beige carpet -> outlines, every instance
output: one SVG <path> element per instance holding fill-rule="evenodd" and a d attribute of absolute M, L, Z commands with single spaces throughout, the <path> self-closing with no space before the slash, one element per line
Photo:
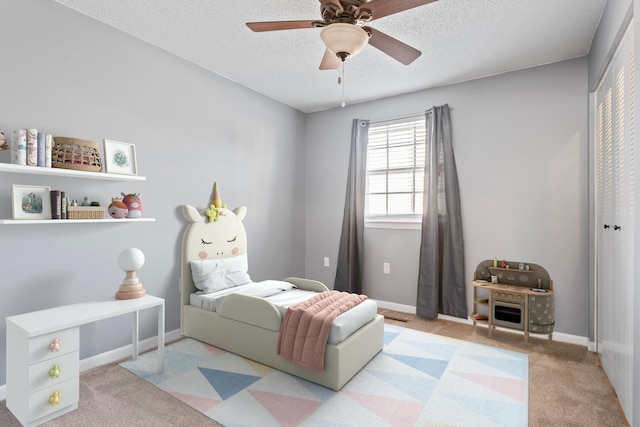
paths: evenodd
<path fill-rule="evenodd" d="M 486 328 L 441 320 L 429 321 L 386 310 L 380 310 L 381 314 L 387 314 L 386 322 L 424 331 L 525 353 L 529 355 L 530 370 L 529 375 L 529 426 L 574 426 L 621 427 L 628 426 L 597 355 L 587 351 L 584 347 L 552 341 L 542 338 L 530 337 L 528 344 L 524 344 L 523 335 L 496 330 L 489 339 Z M 115 364 L 110 364 L 81 374 L 80 383 L 80 402 L 77 410 L 44 424 L 46 426 L 218 426 L 212 420 Z M 0 425 L 4 427 L 21 426 L 2 401 L 0 405 Z M 406 321 L 396 320 L 391 318 L 401 318 Z"/>

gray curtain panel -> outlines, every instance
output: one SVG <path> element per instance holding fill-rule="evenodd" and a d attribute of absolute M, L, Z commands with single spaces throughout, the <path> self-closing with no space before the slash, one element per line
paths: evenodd
<path fill-rule="evenodd" d="M 363 251 L 364 229 L 364 214 L 367 146 L 368 138 L 369 120 L 354 119 L 352 125 L 351 148 L 342 229 L 339 247 L 336 276 L 333 289 L 348 292 L 362 294 L 364 290 L 363 283 Z"/>
<path fill-rule="evenodd" d="M 433 108 L 426 112 L 426 154 L 427 158 L 424 187 L 424 202 L 416 310 L 419 316 L 430 319 L 436 319 L 439 313 L 463 318 L 467 318 L 466 287 L 464 280 L 464 253 L 459 192 L 457 173 L 452 143 L 450 113 L 448 105 Z"/>

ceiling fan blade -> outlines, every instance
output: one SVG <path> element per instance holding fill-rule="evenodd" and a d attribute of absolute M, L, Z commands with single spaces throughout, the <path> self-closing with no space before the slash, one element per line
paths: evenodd
<path fill-rule="evenodd" d="M 332 52 L 330 50 L 326 49 L 319 68 L 321 70 L 330 70 L 339 68 L 341 64 L 341 60 Z"/>
<path fill-rule="evenodd" d="M 250 22 L 246 24 L 249 28 L 255 32 L 275 31 L 284 30 L 314 28 L 313 23 L 318 21 L 316 20 L 295 20 L 293 21 L 280 21 L 258 22 Z"/>
<path fill-rule="evenodd" d="M 386 34 L 370 27 L 363 27 L 366 31 L 370 32 L 371 36 L 369 40 L 369 44 L 390 56 L 405 65 L 409 65 L 411 63 L 421 55 L 420 51 Z"/>
<path fill-rule="evenodd" d="M 397 13 L 420 6 L 435 2 L 436 0 L 370 0 L 369 2 L 365 3 L 358 8 L 358 12 L 363 9 L 370 10 L 372 17 L 371 21 L 377 19 Z"/>

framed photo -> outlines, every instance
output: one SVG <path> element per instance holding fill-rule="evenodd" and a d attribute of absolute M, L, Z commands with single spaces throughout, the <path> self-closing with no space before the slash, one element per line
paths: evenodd
<path fill-rule="evenodd" d="M 13 184 L 12 190 L 13 219 L 28 220 L 34 220 L 51 219 L 51 210 L 50 187 L 46 186 L 18 185 Z"/>
<path fill-rule="evenodd" d="M 137 175 L 137 167 L 135 145 L 128 143 L 104 139 L 105 165 L 105 169 L 107 173 L 123 174 L 128 175 Z"/>

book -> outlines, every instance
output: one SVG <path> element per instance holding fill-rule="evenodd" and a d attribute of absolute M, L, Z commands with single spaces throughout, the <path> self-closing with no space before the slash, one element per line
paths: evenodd
<path fill-rule="evenodd" d="M 45 134 L 41 132 L 37 132 L 37 156 L 36 163 L 38 167 L 44 167 L 45 165 Z"/>
<path fill-rule="evenodd" d="M 67 219 L 67 201 L 66 192 L 62 191 L 61 192 L 61 219 Z"/>
<path fill-rule="evenodd" d="M 13 131 L 12 135 L 11 156 L 11 163 L 19 165 L 26 165 L 27 153 L 27 134 L 26 129 L 20 129 Z"/>
<path fill-rule="evenodd" d="M 37 138 L 38 133 L 36 129 L 29 128 L 31 129 L 26 129 L 27 133 L 27 149 L 26 166 L 37 166 L 37 152 L 38 154 L 37 145 L 38 145 Z"/>
<path fill-rule="evenodd" d="M 61 190 L 50 190 L 51 208 L 51 213 L 52 219 L 62 219 L 61 204 Z"/>
<path fill-rule="evenodd" d="M 46 134 L 45 139 L 45 167 L 50 168 L 52 167 L 52 154 L 53 142 L 53 138 L 51 134 Z"/>

